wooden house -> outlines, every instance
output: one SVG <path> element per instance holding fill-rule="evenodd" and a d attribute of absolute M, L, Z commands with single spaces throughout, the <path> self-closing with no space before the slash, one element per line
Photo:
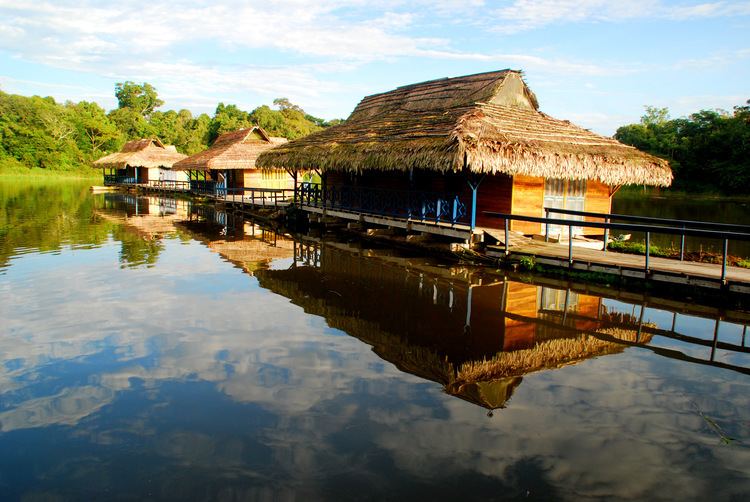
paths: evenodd
<path fill-rule="evenodd" d="M 287 142 L 285 138 L 269 136 L 261 127 L 254 127 L 226 133 L 219 136 L 209 149 L 186 158 L 175 164 L 174 168 L 187 172 L 193 189 L 199 191 L 222 191 L 243 188 L 293 188 L 293 181 L 284 170 L 258 170 L 255 164 L 257 157 L 266 150 Z"/>
<path fill-rule="evenodd" d="M 542 217 L 546 206 L 605 213 L 610 211 L 612 194 L 623 184 L 670 185 L 673 176 L 666 161 L 541 112 L 535 95 L 526 85 L 519 71 L 504 70 L 419 83 L 364 98 L 344 123 L 284 144 L 259 156 L 258 165 L 263 168 L 283 168 L 292 171 L 315 169 L 323 176 L 321 186 L 300 185 L 299 198 L 303 210 L 351 219 L 465 238 L 467 234 L 489 232 L 504 225 L 503 221 L 485 215 L 485 211 Z M 542 232 L 541 224 L 513 221 L 511 230 L 532 234 Z"/>
<path fill-rule="evenodd" d="M 174 145 L 164 145 L 158 138 L 145 138 L 127 142 L 120 151 L 110 154 L 95 161 L 94 166 L 102 168 L 105 184 L 148 184 L 157 181 L 187 181 L 187 177 L 184 172 L 173 170 L 173 165 L 188 156 L 178 153 Z"/>

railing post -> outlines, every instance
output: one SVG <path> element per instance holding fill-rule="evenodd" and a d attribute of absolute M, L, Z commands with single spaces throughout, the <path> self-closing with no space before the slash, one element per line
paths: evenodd
<path fill-rule="evenodd" d="M 569 255 L 568 259 L 569 263 L 569 266 L 572 266 L 573 262 L 573 240 L 572 225 L 568 225 L 569 251 Z"/>
<path fill-rule="evenodd" d="M 458 203 L 459 203 L 458 196 L 455 196 L 452 206 L 452 216 L 451 221 L 454 225 L 455 224 L 457 219 Z"/>
<path fill-rule="evenodd" d="M 645 272 L 648 273 L 649 271 L 650 246 L 650 232 L 646 231 L 646 238 L 645 245 L 646 243 L 645 256 Z"/>
<path fill-rule="evenodd" d="M 470 187 L 472 191 L 472 197 L 471 220 L 471 224 L 470 226 L 472 231 L 476 228 L 476 217 L 477 197 L 477 193 L 478 185 L 470 184 Z"/>
<path fill-rule="evenodd" d="M 607 227 L 604 230 L 604 234 L 603 251 L 606 252 L 607 250 L 608 241 L 609 235 L 609 228 Z M 609 217 L 605 217 L 605 224 L 607 225 L 611 222 L 610 221 Z"/>
<path fill-rule="evenodd" d="M 721 281 L 723 285 L 726 281 L 727 264 L 728 258 L 728 240 L 726 237 L 723 242 L 723 254 L 722 258 Z"/>
<path fill-rule="evenodd" d="M 545 242 L 548 242 L 549 238 L 549 222 L 545 222 Z M 549 217 L 550 212 L 548 208 L 545 208 L 545 217 L 548 221 Z"/>
<path fill-rule="evenodd" d="M 714 361 L 715 355 L 716 350 L 717 346 L 719 330 L 719 326 L 720 320 L 717 318 L 715 322 L 714 334 L 711 352 L 710 359 L 710 361 Z"/>
<path fill-rule="evenodd" d="M 504 221 L 504 233 L 505 255 L 507 256 L 509 253 L 509 219 L 506 217 Z"/>
<path fill-rule="evenodd" d="M 685 243 L 685 232 L 684 234 L 685 229 L 685 225 L 683 225 L 682 228 L 683 232 L 681 235 L 680 256 L 680 261 L 684 261 Z"/>
<path fill-rule="evenodd" d="M 436 203 L 436 211 L 435 220 L 437 224 L 440 220 L 441 208 L 442 199 L 438 197 Z"/>

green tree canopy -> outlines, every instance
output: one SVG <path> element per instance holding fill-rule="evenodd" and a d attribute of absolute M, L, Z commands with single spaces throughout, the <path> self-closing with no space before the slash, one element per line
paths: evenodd
<path fill-rule="evenodd" d="M 622 142 L 658 156 L 669 159 L 675 174 L 675 187 L 688 190 L 705 189 L 716 189 L 726 192 L 750 193 L 750 106 L 736 106 L 733 113 L 720 110 L 700 110 L 686 118 L 670 119 L 667 108 L 648 107 L 639 124 L 632 124 L 619 127 L 614 137 Z"/>
<path fill-rule="evenodd" d="M 115 84 L 115 92 L 118 102 L 118 108 L 127 108 L 145 117 L 150 116 L 153 111 L 164 104 L 163 100 L 159 99 L 156 89 L 150 83 L 137 84 L 131 81 L 121 82 Z"/>

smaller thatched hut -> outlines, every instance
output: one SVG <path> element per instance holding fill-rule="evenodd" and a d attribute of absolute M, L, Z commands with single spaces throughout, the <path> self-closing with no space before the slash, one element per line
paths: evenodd
<path fill-rule="evenodd" d="M 186 158 L 175 164 L 173 168 L 187 172 L 193 189 L 211 191 L 218 189 L 255 188 L 293 188 L 293 180 L 285 170 L 271 170 L 261 171 L 257 169 L 255 163 L 258 156 L 267 150 L 288 141 L 284 138 L 270 136 L 260 127 L 256 126 L 251 128 L 242 129 L 220 135 L 209 149 Z"/>
<path fill-rule="evenodd" d="M 178 153 L 173 145 L 164 145 L 158 138 L 146 138 L 127 142 L 120 151 L 110 154 L 95 161 L 94 166 L 102 168 L 105 184 L 148 184 L 155 181 L 188 181 L 186 176 L 183 172 L 171 170 L 175 163 L 187 157 L 186 155 Z"/>

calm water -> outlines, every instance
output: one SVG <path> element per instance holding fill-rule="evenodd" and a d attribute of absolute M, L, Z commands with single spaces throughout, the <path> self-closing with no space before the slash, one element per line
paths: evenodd
<path fill-rule="evenodd" d="M 85 184 L 0 185 L 0 500 L 361 500 L 632 499 L 747 500 L 750 488 L 750 336 L 743 329 L 749 314 L 651 298 L 644 308 L 638 295 L 602 290 L 598 296 L 577 285 L 566 286 L 548 279 L 506 277 L 492 270 L 459 266 L 322 236 L 290 238 L 219 212 L 179 201 L 108 194 L 90 195 Z"/>
<path fill-rule="evenodd" d="M 750 226 L 750 199 L 693 195 L 663 193 L 645 196 L 636 192 L 623 192 L 615 195 L 612 206 L 612 212 L 617 214 L 636 215 L 693 221 L 709 221 Z M 688 237 L 686 241 L 686 250 L 691 251 L 707 250 L 721 253 L 723 244 L 718 240 Z M 680 237 L 671 235 L 655 234 L 651 237 L 656 246 L 680 248 Z M 750 242 L 729 241 L 729 250 L 731 254 L 750 258 Z M 644 242 L 643 234 L 631 233 L 633 240 Z"/>

